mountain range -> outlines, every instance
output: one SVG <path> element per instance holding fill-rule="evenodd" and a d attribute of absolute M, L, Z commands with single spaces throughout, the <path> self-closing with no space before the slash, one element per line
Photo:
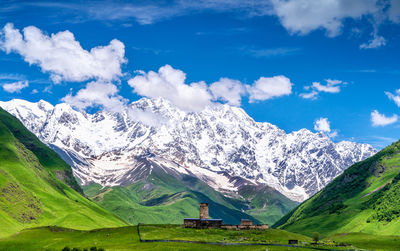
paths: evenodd
<path fill-rule="evenodd" d="M 33 103 L 22 100 L 13 100 L 6 102 L 0 102 L 0 106 L 15 116 L 43 142 L 52 148 L 73 168 L 73 172 L 87 195 L 101 205 L 115 212 L 129 222 L 136 223 L 144 218 L 146 222 L 166 222 L 165 215 L 170 215 L 168 221 L 177 222 L 184 216 L 193 216 L 198 202 L 208 198 L 212 204 L 221 209 L 221 214 L 234 216 L 228 221 L 237 222 L 244 212 L 248 216 L 264 222 L 273 223 L 297 204 L 303 201 L 316 193 L 351 165 L 375 154 L 376 150 L 369 145 L 345 141 L 337 143 L 332 142 L 329 137 L 321 133 L 314 133 L 305 129 L 288 133 L 269 123 L 256 122 L 241 109 L 224 104 L 212 105 L 200 112 L 187 112 L 179 109 L 164 99 L 152 99 L 142 98 L 116 113 L 101 110 L 93 114 L 75 110 L 67 104 L 63 103 L 54 106 L 44 101 Z M 154 209 L 155 215 L 162 209 L 167 210 L 149 220 L 147 212 Z"/>

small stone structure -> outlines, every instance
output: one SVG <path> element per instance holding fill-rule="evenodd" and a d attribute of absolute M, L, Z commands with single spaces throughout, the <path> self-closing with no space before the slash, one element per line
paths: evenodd
<path fill-rule="evenodd" d="M 240 225 L 224 225 L 222 219 L 209 219 L 209 211 L 207 203 L 200 203 L 200 213 L 199 218 L 184 218 L 184 227 L 187 228 L 208 229 L 209 228 L 218 228 L 234 230 L 241 230 L 258 229 L 263 230 L 268 229 L 268 224 L 254 225 L 252 221 L 248 219 L 242 219 Z"/>
<path fill-rule="evenodd" d="M 185 218 L 184 221 L 184 227 L 187 228 L 196 228 L 200 229 L 209 228 L 221 228 L 222 223 L 222 219 L 207 219 L 209 218 L 209 214 L 208 203 L 201 203 L 200 206 L 200 213 L 199 218 Z"/>

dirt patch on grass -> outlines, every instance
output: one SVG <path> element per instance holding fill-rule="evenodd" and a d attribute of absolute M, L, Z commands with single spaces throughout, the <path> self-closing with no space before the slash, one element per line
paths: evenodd
<path fill-rule="evenodd" d="M 389 181 L 387 182 L 383 185 L 377 188 L 361 197 L 362 198 L 363 198 L 372 194 L 376 192 L 377 192 L 383 188 L 392 181 Z"/>

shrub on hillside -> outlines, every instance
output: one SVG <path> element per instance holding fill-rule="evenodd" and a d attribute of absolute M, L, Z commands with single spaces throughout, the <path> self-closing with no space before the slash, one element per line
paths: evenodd
<path fill-rule="evenodd" d="M 320 234 L 317 232 L 315 232 L 312 234 L 312 238 L 314 242 L 318 242 L 320 239 Z"/>

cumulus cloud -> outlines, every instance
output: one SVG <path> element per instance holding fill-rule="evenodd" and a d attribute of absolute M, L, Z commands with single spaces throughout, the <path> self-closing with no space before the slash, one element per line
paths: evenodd
<path fill-rule="evenodd" d="M 379 126 L 384 126 L 392 124 L 397 122 L 398 120 L 398 115 L 394 114 L 392 116 L 388 117 L 383 114 L 381 114 L 376 110 L 375 110 L 371 112 L 371 118 L 372 126 L 376 127 Z"/>
<path fill-rule="evenodd" d="M 282 96 L 291 94 L 293 85 L 288 78 L 284 76 L 266 77 L 261 77 L 251 85 L 247 85 L 237 80 L 226 78 L 222 78 L 218 81 L 213 83 L 208 87 L 204 81 L 193 83 L 185 83 L 186 79 L 186 74 L 182 71 L 174 68 L 169 65 L 166 65 L 159 68 L 158 72 L 150 71 L 149 72 L 137 71 L 138 75 L 128 81 L 128 84 L 133 88 L 133 92 L 144 97 L 155 98 L 161 97 L 167 100 L 176 106 L 186 111 L 200 111 L 215 101 L 221 101 L 236 106 L 240 106 L 242 97 L 249 96 L 249 102 L 262 101 Z"/>
<path fill-rule="evenodd" d="M 68 30 L 54 34 L 48 35 L 44 33 L 36 27 L 32 26 L 25 27 L 22 32 L 14 28 L 13 24 L 8 22 L 0 32 L 1 37 L 0 42 L 0 49 L 8 53 L 14 52 L 20 54 L 28 64 L 38 65 L 43 72 L 49 73 L 53 82 L 58 83 L 62 81 L 84 81 L 92 79 L 98 79 L 106 81 L 114 80 L 121 76 L 121 64 L 126 63 L 124 44 L 118 40 L 114 39 L 106 46 L 98 46 L 93 48 L 89 51 L 83 49 L 72 33 Z"/>
<path fill-rule="evenodd" d="M 139 95 L 151 98 L 155 98 L 160 97 L 164 98 L 183 110 L 190 111 L 200 111 L 209 105 L 212 97 L 207 88 L 207 85 L 203 82 L 185 84 L 186 74 L 182 71 L 174 68 L 169 65 L 165 65 L 160 68 L 158 72 L 150 71 L 147 73 L 140 71 L 138 75 L 128 81 L 128 83 L 133 89 L 133 91 Z"/>
<path fill-rule="evenodd" d="M 243 83 L 240 82 L 240 81 L 227 78 L 221 78 L 220 80 L 211 84 L 209 88 L 215 100 L 219 100 L 226 101 L 228 104 L 236 106 L 240 106 L 241 104 L 241 99 L 244 94 L 246 94 L 246 89 Z"/>
<path fill-rule="evenodd" d="M 316 99 L 321 92 L 332 93 L 339 93 L 341 90 L 341 86 L 346 85 L 347 83 L 340 80 L 337 80 L 327 79 L 325 80 L 326 84 L 324 85 L 319 82 L 313 82 L 311 86 L 306 86 L 303 88 L 307 91 L 311 91 L 307 93 L 303 93 L 299 94 L 299 96 L 305 99 Z"/>
<path fill-rule="evenodd" d="M 394 101 L 397 106 L 400 107 L 400 89 L 397 89 L 395 92 L 395 94 L 393 94 L 389 92 L 385 92 L 385 93 L 388 97 L 390 100 Z"/>
<path fill-rule="evenodd" d="M 4 91 L 11 93 L 17 93 L 21 92 L 22 89 L 28 87 L 29 85 L 28 81 L 18 81 L 16 82 L 3 84 L 2 86 Z"/>
<path fill-rule="evenodd" d="M 282 96 L 289 95 L 292 93 L 292 85 L 293 85 L 290 81 L 290 79 L 284 76 L 276 76 L 272 77 L 261 77 L 255 81 L 253 85 L 247 87 L 249 95 L 249 102 L 262 101 Z"/>
<path fill-rule="evenodd" d="M 122 97 L 118 95 L 119 90 L 114 84 L 100 81 L 92 81 L 87 84 L 86 87 L 78 91 L 75 95 L 69 94 L 61 100 L 80 110 L 84 110 L 88 108 L 95 107 L 101 107 L 108 111 L 113 112 L 121 112 L 126 105 L 127 100 Z"/>
<path fill-rule="evenodd" d="M 322 117 L 316 120 L 315 119 L 314 126 L 314 130 L 321 132 L 327 135 L 332 138 L 336 137 L 338 133 L 337 134 L 337 130 L 331 130 L 330 123 L 328 119 L 329 118 L 324 118 Z"/>

